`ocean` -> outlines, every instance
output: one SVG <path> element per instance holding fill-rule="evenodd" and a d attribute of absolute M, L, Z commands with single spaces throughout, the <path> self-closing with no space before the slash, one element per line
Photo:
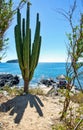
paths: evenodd
<path fill-rule="evenodd" d="M 36 69 L 35 70 L 33 77 L 30 83 L 31 85 L 35 85 L 36 84 L 43 78 L 48 79 L 48 78 L 52 78 L 52 79 L 56 80 L 56 77 L 62 74 L 65 75 L 66 74 L 66 70 L 65 67 L 66 63 L 39 63 Z M 20 77 L 20 81 L 19 86 L 23 86 L 23 82 L 20 69 L 18 63 L 0 63 L 0 71 L 1 75 L 3 73 L 9 73 L 14 75 L 18 75 Z M 82 81 L 82 78 L 79 79 Z"/>

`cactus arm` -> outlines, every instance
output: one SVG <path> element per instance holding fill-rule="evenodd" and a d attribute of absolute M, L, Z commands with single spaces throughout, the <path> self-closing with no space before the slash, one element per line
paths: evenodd
<path fill-rule="evenodd" d="M 29 36 L 27 36 L 28 38 L 28 40 L 25 36 L 23 47 L 23 57 L 24 67 L 26 74 L 25 76 L 26 78 L 29 77 L 29 53 L 28 49 L 29 51 L 29 46 L 28 42 Z"/>
<path fill-rule="evenodd" d="M 28 2 L 27 6 L 27 10 L 26 17 L 26 35 L 30 26 L 30 6 Z"/>
<path fill-rule="evenodd" d="M 23 53 L 22 49 L 23 47 L 21 35 L 21 15 L 19 10 L 18 8 L 17 15 L 17 25 L 15 26 L 15 30 L 14 31 L 15 37 L 16 49 L 19 63 L 20 69 L 21 67 L 22 75 L 24 75 L 24 70 L 23 59 L 23 55 L 22 57 Z"/>
<path fill-rule="evenodd" d="M 30 71 L 29 80 L 30 82 L 33 76 L 34 72 L 34 71 Z"/>
<path fill-rule="evenodd" d="M 29 68 L 30 70 L 31 62 L 31 29 L 29 29 Z"/>
<path fill-rule="evenodd" d="M 40 51 L 38 51 L 41 45 L 40 42 L 41 41 L 40 38 L 41 40 L 40 35 L 40 25 L 39 18 L 39 14 L 37 14 L 36 27 L 35 33 L 33 46 L 32 47 L 32 53 L 31 66 L 31 70 L 30 68 L 31 71 L 35 69 L 36 66 L 38 61 L 39 53 L 38 52 Z"/>
<path fill-rule="evenodd" d="M 18 35 L 19 39 L 19 45 L 20 43 L 22 48 L 22 44 L 21 33 L 21 17 L 20 10 L 18 8 L 17 15 L 17 19 L 18 31 L 19 35 L 18 33 L 19 37 Z"/>
<path fill-rule="evenodd" d="M 42 37 L 40 36 L 38 47 L 37 52 L 37 56 L 35 66 L 36 69 L 38 63 L 39 57 L 40 52 L 41 44 Z"/>
<path fill-rule="evenodd" d="M 30 24 L 29 26 L 30 18 L 29 19 L 30 15 L 29 17 L 30 13 L 30 8 L 27 3 L 27 10 L 26 23 L 26 35 L 24 39 L 23 50 L 23 58 L 25 71 L 25 78 L 28 77 L 29 77 L 29 61 L 30 63 L 29 59 L 30 61 L 29 57 L 30 51 L 29 53 L 30 47 L 30 42 L 29 44 L 30 39 L 29 41 L 30 37 L 30 26 L 29 28 Z M 26 74 L 26 72 L 27 72 L 27 73 Z"/>
<path fill-rule="evenodd" d="M 25 33 L 25 19 L 23 17 L 22 26 L 22 37 L 24 43 Z"/>
<path fill-rule="evenodd" d="M 16 25 L 15 28 L 14 33 L 15 31 L 15 37 L 16 49 L 19 63 L 21 63 L 19 65 L 23 75 L 24 75 L 24 70 L 22 58 L 20 51 L 21 53 L 22 46 L 20 46 L 19 37 L 19 32 L 18 34 L 19 28 L 18 30 L 18 25 Z"/>
<path fill-rule="evenodd" d="M 30 81 L 32 79 L 34 72 L 35 69 L 34 68 L 38 67 L 37 66 L 38 61 L 40 52 L 41 44 L 41 35 L 40 38 L 38 46 L 36 52 L 37 50 L 36 54 L 37 52 L 37 56 L 35 60 L 36 62 L 35 61 L 35 66 L 32 68 L 34 69 L 30 71 L 29 80 Z M 34 55 L 35 55 L 35 54 L 34 53 Z"/>
<path fill-rule="evenodd" d="M 36 68 L 38 62 L 40 50 L 41 45 L 41 41 L 40 30 L 40 25 L 39 18 L 39 14 L 37 14 L 36 24 L 36 28 L 35 32 L 34 41 L 32 48 L 32 52 L 31 61 L 30 73 L 29 80 L 31 80 L 33 76 L 35 68 Z"/>

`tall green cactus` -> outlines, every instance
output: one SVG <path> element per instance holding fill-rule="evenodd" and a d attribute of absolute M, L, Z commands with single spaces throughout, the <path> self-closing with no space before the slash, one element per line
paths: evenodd
<path fill-rule="evenodd" d="M 18 58 L 19 65 L 22 73 L 22 75 L 24 82 L 24 92 L 27 92 L 29 87 L 28 88 L 29 84 L 29 83 L 33 76 L 34 72 L 35 69 L 38 63 L 39 56 L 41 44 L 40 28 L 39 14 L 37 12 L 36 25 L 35 34 L 33 44 L 31 44 L 31 36 L 30 21 L 30 3 L 28 2 L 27 6 L 26 21 L 25 20 L 23 17 L 22 22 L 21 24 L 21 16 L 20 11 L 18 8 L 17 15 L 17 25 L 16 25 L 14 30 L 15 36 L 16 49 Z"/>

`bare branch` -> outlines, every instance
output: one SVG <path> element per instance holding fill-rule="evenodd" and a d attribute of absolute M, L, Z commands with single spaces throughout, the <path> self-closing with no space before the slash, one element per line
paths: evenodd
<path fill-rule="evenodd" d="M 82 117 L 74 129 L 75 130 L 77 130 L 79 126 L 82 122 L 83 121 L 83 117 Z"/>
<path fill-rule="evenodd" d="M 63 9 L 56 9 L 58 10 L 57 13 L 61 14 L 63 16 L 69 21 L 68 13 Z"/>

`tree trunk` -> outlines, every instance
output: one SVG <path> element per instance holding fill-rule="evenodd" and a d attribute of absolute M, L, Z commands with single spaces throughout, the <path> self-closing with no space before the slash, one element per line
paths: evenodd
<path fill-rule="evenodd" d="M 28 79 L 24 79 L 24 92 L 27 93 L 28 93 L 29 89 L 29 80 Z"/>
<path fill-rule="evenodd" d="M 60 116 L 60 121 L 64 119 L 62 118 L 64 118 L 66 113 L 67 113 L 67 110 L 69 106 L 70 100 L 69 91 L 68 94 L 65 98 L 64 105 L 61 117 Z"/>
<path fill-rule="evenodd" d="M 70 93 L 71 87 L 69 83 L 67 85 L 65 98 L 64 105 L 61 117 L 60 116 L 60 121 L 63 120 L 63 117 L 64 119 L 66 112 L 67 114 L 67 110 L 69 106 L 70 100 Z"/>

